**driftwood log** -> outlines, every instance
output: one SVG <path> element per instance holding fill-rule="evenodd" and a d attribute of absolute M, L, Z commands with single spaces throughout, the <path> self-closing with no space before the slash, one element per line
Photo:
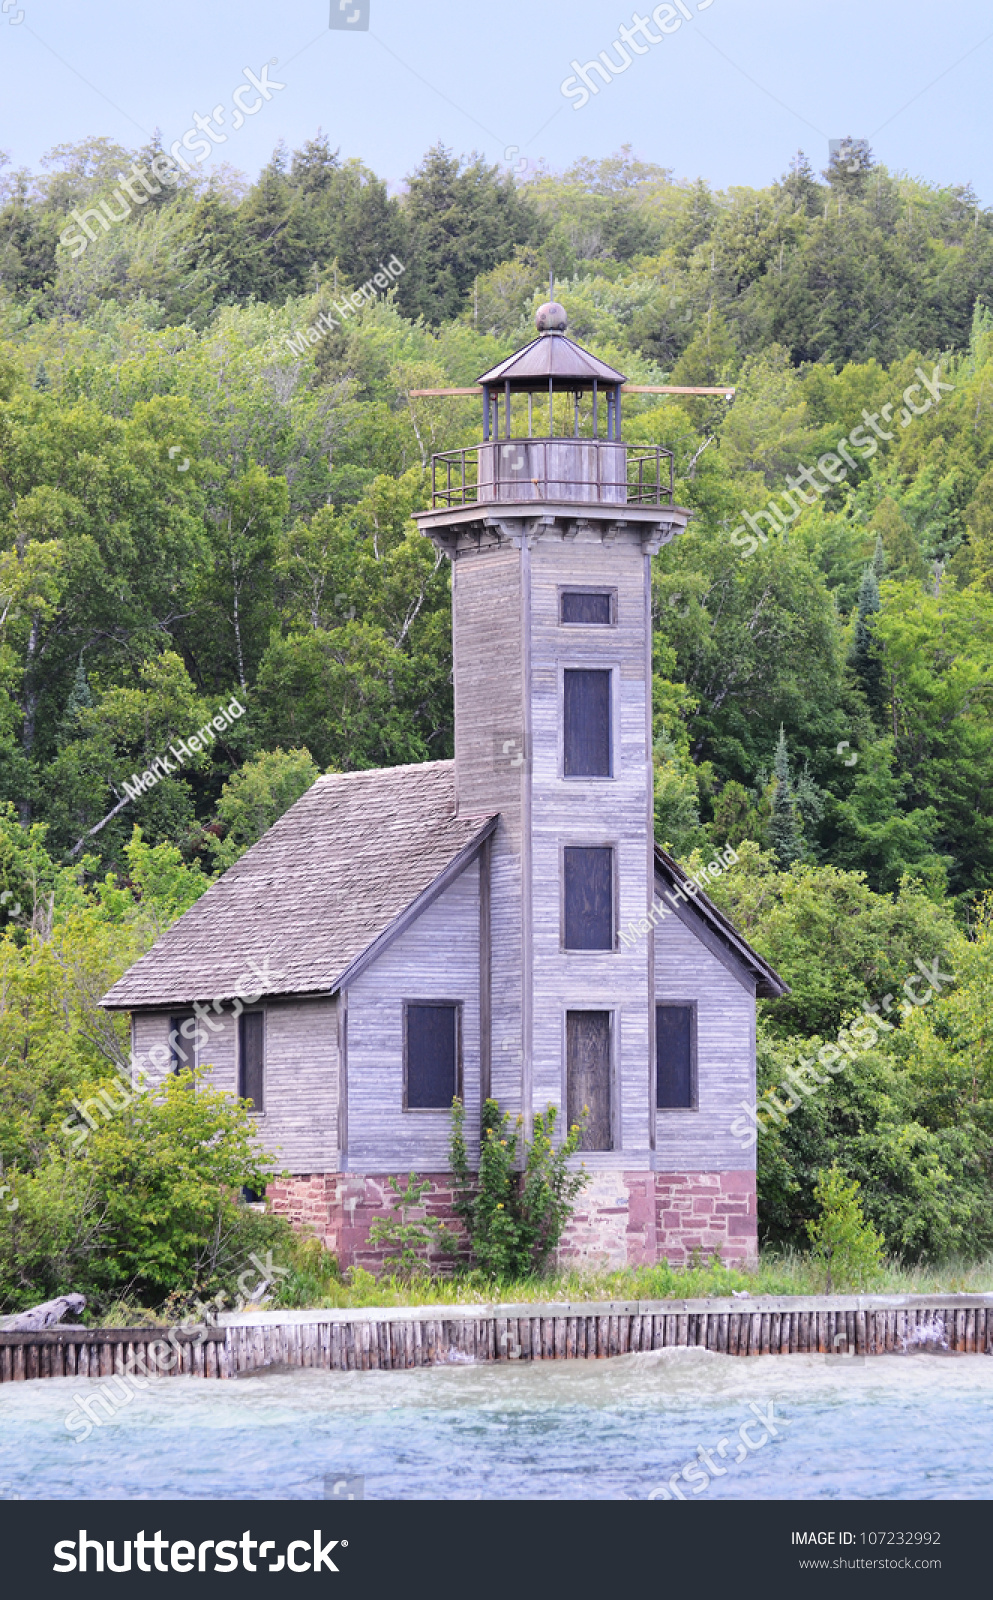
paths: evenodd
<path fill-rule="evenodd" d="M 86 1305 L 85 1297 L 77 1292 L 45 1302 L 16 1315 L 0 1319 L 0 1332 L 30 1332 L 39 1331 L 59 1324 L 68 1313 L 78 1316 Z"/>

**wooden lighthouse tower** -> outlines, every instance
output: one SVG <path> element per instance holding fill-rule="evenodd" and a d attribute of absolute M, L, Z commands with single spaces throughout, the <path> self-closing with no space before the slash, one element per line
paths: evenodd
<path fill-rule="evenodd" d="M 490 943 L 483 1018 L 485 1091 L 526 1116 L 553 1103 L 574 1119 L 587 1106 L 584 1148 L 605 1166 L 648 1163 L 653 1142 L 655 974 L 653 938 L 626 949 L 618 931 L 651 909 L 654 878 L 651 682 L 650 557 L 685 527 L 691 513 L 673 504 L 670 455 L 661 449 L 630 451 L 622 439 L 622 374 L 568 339 L 564 308 L 551 301 L 537 313 L 538 338 L 482 377 L 483 443 L 435 458 L 433 508 L 418 515 L 419 526 L 452 561 L 456 802 L 460 814 L 500 814 L 489 859 Z"/>

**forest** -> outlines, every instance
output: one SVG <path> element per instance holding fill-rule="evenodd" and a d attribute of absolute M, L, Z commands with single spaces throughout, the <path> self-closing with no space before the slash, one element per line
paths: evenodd
<path fill-rule="evenodd" d="M 254 183 L 228 168 L 171 177 L 120 216 L 112 203 L 123 173 L 163 169 L 158 145 L 128 151 L 101 137 L 52 151 L 37 174 L 0 164 L 0 1301 L 14 1306 L 85 1278 L 100 1299 L 139 1282 L 160 1299 L 202 1263 L 203 1240 L 232 1186 L 265 1180 L 236 1108 L 204 1100 L 186 1145 L 169 1104 L 95 1138 L 78 1158 L 60 1131 L 69 1106 L 128 1059 L 126 1026 L 98 1010 L 99 994 L 321 774 L 452 755 L 449 571 L 410 519 L 427 502 L 431 453 L 478 440 L 478 408 L 469 400 L 411 398 L 412 389 L 463 385 L 529 339 L 552 272 L 574 338 L 641 384 L 734 385 L 735 398 L 630 396 L 625 437 L 674 452 L 677 501 L 694 512 L 688 531 L 654 559 L 656 836 L 691 870 L 730 843 L 740 860 L 711 893 L 792 987 L 787 999 L 760 1003 L 757 1137 L 762 1235 L 770 1247 L 805 1246 L 818 1172 L 834 1163 L 861 1185 L 866 1215 L 899 1261 L 976 1260 L 993 1249 L 993 1047 L 988 1028 L 993 973 L 993 215 L 966 185 L 936 186 L 884 168 L 867 148 L 818 172 L 800 151 L 766 188 L 717 190 L 621 152 L 523 178 L 437 145 L 398 192 L 319 133 L 296 152 L 279 147 Z M 870 1007 L 886 1022 L 843 1071 L 818 1081 L 795 1072 Z M 234 702 L 241 708 L 207 746 L 133 796 L 134 778 Z M 226 1128 L 232 1154 L 199 1172 L 193 1148 Z M 72 232 L 105 199 L 107 224 Z M 355 297 L 392 260 L 389 287 Z M 114 1201 L 126 1170 L 135 1204 Z"/>

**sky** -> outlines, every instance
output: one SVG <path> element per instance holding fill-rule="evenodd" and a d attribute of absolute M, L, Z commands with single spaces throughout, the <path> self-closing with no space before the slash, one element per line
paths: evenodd
<path fill-rule="evenodd" d="M 321 128 L 344 156 L 359 156 L 396 190 L 435 142 L 526 172 L 542 162 L 559 171 L 581 157 L 603 158 L 628 143 L 637 156 L 713 186 L 766 185 L 781 174 L 801 147 L 817 171 L 827 165 L 829 138 L 865 137 L 886 166 L 938 184 L 972 183 L 982 204 L 993 204 L 993 142 L 990 138 L 989 87 L 993 70 L 993 13 L 987 0 L 960 0 L 947 8 L 911 0 L 685 0 L 668 7 L 586 0 L 271 0 L 172 0 L 166 8 L 139 0 L 0 0 L 0 145 L 15 165 L 36 168 L 51 147 L 100 134 L 137 148 L 157 126 L 167 147 L 220 104 L 227 132 L 201 164 L 204 171 L 223 159 L 253 178 L 282 138 L 292 150 Z M 602 51 L 623 67 L 615 43 L 640 15 L 648 28 L 634 33 L 629 66 L 591 94 L 564 94 L 561 85 Z M 245 87 L 241 103 L 258 108 L 238 121 L 231 100 L 247 69 L 258 78 L 268 68 L 269 99 Z M 343 21 L 330 29 L 331 8 Z"/>

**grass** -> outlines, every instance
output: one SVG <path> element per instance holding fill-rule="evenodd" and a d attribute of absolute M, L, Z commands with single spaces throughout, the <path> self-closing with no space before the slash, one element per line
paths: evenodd
<path fill-rule="evenodd" d="M 732 1289 L 756 1295 L 807 1295 L 824 1293 L 824 1271 L 802 1254 L 765 1251 L 755 1271 L 727 1268 L 714 1258 L 679 1269 L 664 1263 L 649 1267 L 583 1271 L 575 1269 L 495 1284 L 475 1271 L 403 1281 L 389 1277 L 376 1278 L 361 1268 L 348 1269 L 343 1279 L 301 1273 L 284 1285 L 277 1304 L 283 1308 L 351 1308 L 426 1305 L 568 1301 L 694 1299 L 730 1296 Z M 993 1256 L 980 1262 L 948 1262 L 935 1266 L 906 1266 L 894 1261 L 886 1263 L 870 1283 L 838 1285 L 835 1292 L 915 1293 L 924 1294 L 993 1291 Z"/>
<path fill-rule="evenodd" d="M 274 1309 L 341 1309 L 463 1304 L 569 1302 L 697 1299 L 729 1297 L 733 1289 L 752 1295 L 799 1296 L 825 1293 L 824 1270 L 803 1253 L 766 1250 L 754 1271 L 726 1267 L 716 1258 L 677 1268 L 664 1263 L 649 1267 L 594 1270 L 573 1269 L 497 1283 L 480 1273 L 466 1270 L 405 1280 L 353 1268 L 340 1276 L 335 1258 L 322 1249 L 316 1239 L 297 1240 L 292 1269 L 277 1281 L 275 1293 L 265 1304 Z M 919 1293 L 993 1292 L 993 1258 L 973 1262 L 953 1260 L 936 1265 L 910 1266 L 888 1260 L 870 1282 L 836 1284 L 834 1292 Z M 162 1325 L 182 1320 L 183 1310 L 171 1303 L 152 1312 L 125 1297 L 92 1318 L 92 1325 L 109 1327 Z"/>

